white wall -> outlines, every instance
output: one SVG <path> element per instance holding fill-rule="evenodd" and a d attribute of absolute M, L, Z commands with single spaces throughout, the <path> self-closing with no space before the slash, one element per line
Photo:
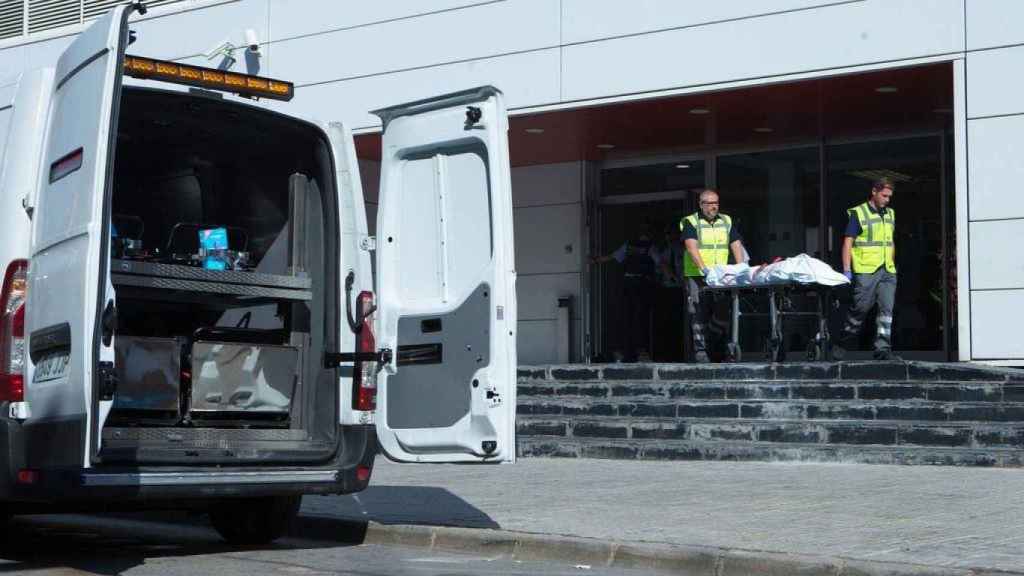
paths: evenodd
<path fill-rule="evenodd" d="M 556 342 L 558 309 L 558 298 L 572 295 L 575 299 L 575 351 L 579 353 L 581 339 L 580 302 L 582 233 L 583 162 L 564 163 L 513 168 L 512 181 L 516 244 L 517 289 L 519 322 L 518 353 L 522 364 L 552 363 L 557 360 Z"/>
<path fill-rule="evenodd" d="M 1024 17 L 1024 4 L 1013 0 L 969 0 L 967 4 L 967 39 L 966 72 L 969 256 L 970 268 L 971 350 L 973 359 L 1024 359 L 1024 338 L 1020 337 L 1018 328 L 1024 320 L 1024 262 L 1019 249 L 1020 239 L 1024 237 L 1024 102 L 1024 81 L 1017 72 L 1024 64 L 1024 28 L 1018 25 Z"/>

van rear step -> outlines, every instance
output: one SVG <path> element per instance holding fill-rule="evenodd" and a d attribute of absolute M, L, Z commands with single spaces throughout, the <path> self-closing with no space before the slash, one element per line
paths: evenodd
<path fill-rule="evenodd" d="M 220 428 L 193 428 L 113 427 L 106 427 L 103 431 L 103 443 L 106 448 L 129 442 L 138 443 L 166 442 L 170 444 L 198 446 L 218 446 L 228 443 L 255 441 L 302 441 L 309 440 L 308 434 L 302 429 L 262 429 Z"/>

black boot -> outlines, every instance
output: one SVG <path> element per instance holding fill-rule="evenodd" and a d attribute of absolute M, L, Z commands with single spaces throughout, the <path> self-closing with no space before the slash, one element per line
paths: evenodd
<path fill-rule="evenodd" d="M 889 349 L 881 349 L 875 351 L 873 356 L 875 360 L 882 361 L 887 361 L 900 362 L 904 360 L 899 356 L 894 353 Z"/>

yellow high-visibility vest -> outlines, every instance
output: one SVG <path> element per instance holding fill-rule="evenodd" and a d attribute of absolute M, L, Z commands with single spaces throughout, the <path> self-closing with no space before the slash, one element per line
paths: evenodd
<path fill-rule="evenodd" d="M 859 274 L 869 274 L 874 272 L 884 265 L 887 271 L 896 273 L 894 257 L 895 213 L 893 209 L 887 209 L 884 216 L 870 209 L 869 204 L 865 202 L 848 210 L 850 217 L 857 216 L 862 232 L 853 240 L 852 255 L 852 264 L 853 272 Z"/>
<path fill-rule="evenodd" d="M 714 222 L 709 222 L 700 216 L 698 211 L 680 220 L 680 231 L 684 228 L 685 222 L 690 222 L 697 232 L 698 247 L 701 258 L 707 267 L 727 264 L 729 255 L 729 239 L 732 223 L 730 216 L 720 213 Z M 684 275 L 690 277 L 703 275 L 700 269 L 693 261 L 689 253 L 684 253 Z"/>

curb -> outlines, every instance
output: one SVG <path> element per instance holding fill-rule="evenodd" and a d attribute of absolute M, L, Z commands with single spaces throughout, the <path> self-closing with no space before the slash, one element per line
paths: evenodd
<path fill-rule="evenodd" d="M 1024 572 L 859 560 L 837 557 L 722 548 L 703 546 L 608 541 L 571 536 L 525 533 L 500 530 L 435 526 L 352 522 L 365 530 L 358 543 L 421 547 L 430 550 L 460 551 L 525 561 L 553 561 L 592 566 L 656 570 L 698 576 L 1024 576 Z M 314 522 L 326 517 L 304 516 Z"/>

